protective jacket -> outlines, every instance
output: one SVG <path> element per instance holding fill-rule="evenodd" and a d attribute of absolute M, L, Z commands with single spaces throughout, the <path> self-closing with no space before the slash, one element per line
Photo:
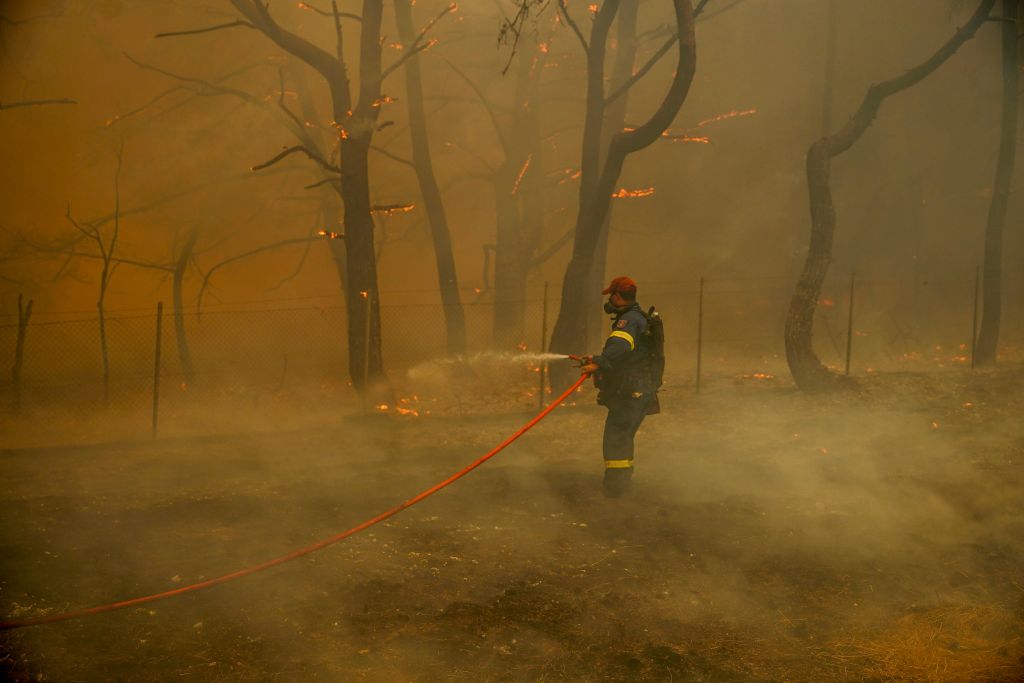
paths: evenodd
<path fill-rule="evenodd" d="M 653 394 L 657 388 L 654 384 L 647 362 L 647 356 L 652 352 L 645 334 L 648 326 L 647 319 L 638 303 L 634 303 L 616 314 L 612 321 L 610 334 L 606 340 L 601 354 L 594 357 L 592 361 L 600 367 L 595 376 L 595 385 L 600 391 L 599 402 L 608 397 L 629 396 L 636 394 Z"/>

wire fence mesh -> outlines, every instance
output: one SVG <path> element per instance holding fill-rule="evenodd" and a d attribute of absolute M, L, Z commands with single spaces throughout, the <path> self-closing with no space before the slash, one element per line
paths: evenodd
<path fill-rule="evenodd" d="M 256 309 L 174 313 L 165 309 L 162 326 L 159 401 L 162 426 L 192 433 L 234 427 L 281 425 L 287 414 L 304 413 L 321 419 L 360 404 L 349 382 L 345 310 L 339 303 L 264 302 Z M 0 384 L 0 418 L 20 428 L 0 432 L 45 434 L 70 421 L 98 436 L 133 438 L 147 434 L 154 394 L 157 319 L 154 313 L 110 314 L 105 318 L 109 370 L 105 381 L 99 324 L 95 316 L 66 320 L 33 320 L 26 329 L 20 380 L 21 410 L 14 411 L 14 378 L 8 372 Z M 848 329 L 850 286 L 838 279 L 825 287 L 818 305 L 815 346 L 823 362 L 842 372 L 849 338 L 852 354 L 851 373 L 969 367 L 975 310 L 973 282 L 963 279 L 932 283 L 926 293 L 897 280 L 863 279 L 854 284 L 853 329 Z M 650 282 L 643 287 L 642 305 L 656 305 L 666 323 L 668 342 L 667 377 L 678 386 L 693 383 L 699 351 L 705 376 L 786 376 L 783 329 L 793 283 L 782 276 L 681 282 Z M 444 357 L 446 348 L 444 308 L 432 303 L 388 303 L 386 292 L 381 307 L 384 367 L 397 386 L 416 376 L 409 370 Z M 527 290 L 520 343 L 496 350 L 493 340 L 494 304 L 485 293 L 472 292 L 464 304 L 468 356 L 487 351 L 540 351 L 545 314 L 550 329 L 559 312 L 554 287 L 546 303 L 540 287 Z M 1023 337 L 1021 292 L 1006 291 L 1000 352 L 1004 359 L 1020 361 Z M 524 404 L 535 403 L 538 363 L 521 362 L 504 376 L 520 386 Z M 18 333 L 17 317 L 0 318 L 0 362 L 13 367 Z M 604 332 L 597 330 L 590 348 L 578 352 L 596 352 Z"/>

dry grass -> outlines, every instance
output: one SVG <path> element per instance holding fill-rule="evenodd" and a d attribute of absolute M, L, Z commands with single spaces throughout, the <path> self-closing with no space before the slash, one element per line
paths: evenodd
<path fill-rule="evenodd" d="M 957 605 L 936 607 L 907 614 L 870 639 L 855 639 L 833 642 L 834 657 L 841 660 L 859 659 L 867 662 L 862 672 L 885 681 L 926 681 L 931 682 L 1016 680 L 1024 652 L 1024 618 L 998 607 Z"/>

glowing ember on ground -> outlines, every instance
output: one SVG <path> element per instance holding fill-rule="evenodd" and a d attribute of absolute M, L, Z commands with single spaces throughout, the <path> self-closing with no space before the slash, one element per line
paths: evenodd
<path fill-rule="evenodd" d="M 344 234 L 332 231 L 321 229 L 323 230 L 319 230 L 317 234 L 320 236 L 326 237 L 329 239 L 340 239 L 344 238 Z"/>

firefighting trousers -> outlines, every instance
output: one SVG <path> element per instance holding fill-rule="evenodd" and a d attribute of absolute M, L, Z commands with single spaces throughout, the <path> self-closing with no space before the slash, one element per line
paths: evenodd
<path fill-rule="evenodd" d="M 644 418 L 653 393 L 646 393 L 639 396 L 628 395 L 607 397 L 603 400 L 608 410 L 604 431 L 603 444 L 603 454 L 606 470 L 621 469 L 632 469 L 634 454 L 634 440 L 636 433 Z"/>

